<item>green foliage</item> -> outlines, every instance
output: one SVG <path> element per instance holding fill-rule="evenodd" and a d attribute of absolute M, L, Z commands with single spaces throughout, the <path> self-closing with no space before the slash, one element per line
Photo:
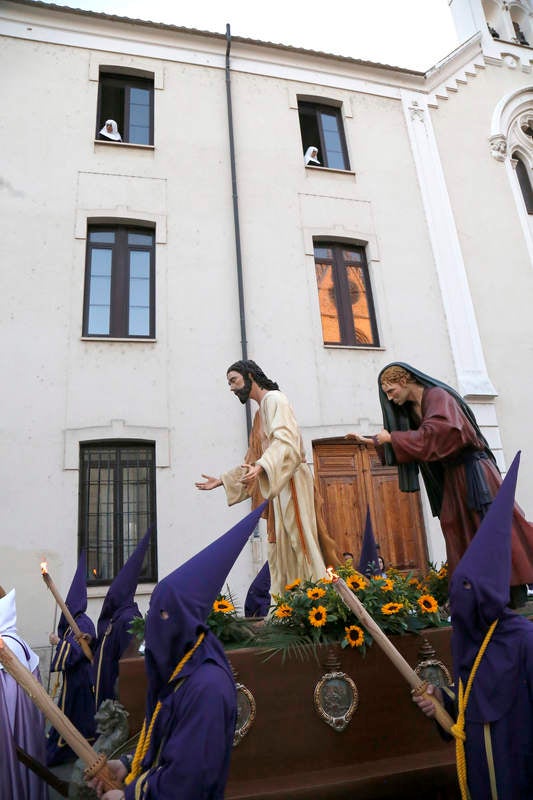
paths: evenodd
<path fill-rule="evenodd" d="M 146 617 L 140 616 L 136 616 L 131 620 L 130 625 L 128 632 L 133 634 L 136 638 L 139 644 L 144 640 L 144 636 Z"/>

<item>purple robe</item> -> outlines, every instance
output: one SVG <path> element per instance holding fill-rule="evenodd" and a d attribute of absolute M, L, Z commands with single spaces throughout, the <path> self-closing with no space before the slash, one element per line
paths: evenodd
<path fill-rule="evenodd" d="M 271 603 L 270 586 L 271 588 L 271 579 L 268 562 L 267 560 L 250 586 L 246 596 L 244 609 L 246 617 L 267 617 Z"/>
<path fill-rule="evenodd" d="M 148 731 L 157 712 L 148 749 L 139 774 L 133 773 L 125 788 L 125 800 L 223 800 L 229 768 L 237 710 L 236 688 L 230 665 L 220 642 L 207 626 L 206 620 L 215 600 L 235 561 L 246 543 L 266 505 L 265 502 L 233 528 L 161 581 L 152 592 L 145 628 L 145 663 L 148 681 L 145 723 Z M 177 666 L 188 653 L 179 672 L 174 675 Z"/>
<path fill-rule="evenodd" d="M 204 661 L 182 683 L 178 682 L 177 688 L 165 698 L 152 735 L 151 744 L 142 769 L 144 776 L 125 788 L 126 800 L 153 798 L 166 800 L 223 800 L 229 768 L 232 742 L 236 718 L 236 697 L 235 684 L 226 671 L 213 661 Z"/>
<path fill-rule="evenodd" d="M 142 616 L 136 603 L 131 602 L 124 607 L 118 609 L 107 623 L 106 627 L 98 642 L 92 667 L 92 673 L 94 684 L 94 703 L 97 711 L 103 701 L 107 699 L 116 699 L 118 695 L 116 687 L 119 671 L 119 661 L 129 644 L 133 636 L 129 631 L 133 618 Z"/>
<path fill-rule="evenodd" d="M 32 701 L 19 686 L 13 677 L 0 668 L 0 800 L 48 800 L 48 788 L 45 782 L 18 760 L 15 747 L 16 744 L 41 763 L 45 763 L 45 746 L 44 717 Z M 32 674 L 40 681 L 39 670 L 36 666 Z M 11 646 L 11 642 L 6 636 L 6 643 Z"/>
<path fill-rule="evenodd" d="M 58 706 L 87 740 L 93 741 L 95 737 L 95 706 L 91 664 L 86 657 L 74 636 L 70 627 L 67 627 L 57 644 L 51 666 L 51 671 L 63 673 L 63 684 L 58 702 Z M 47 764 L 50 766 L 77 759 L 76 755 L 59 734 L 55 728 L 51 728 L 48 735 L 47 746 Z M 87 614 L 81 614 L 76 617 L 76 622 L 82 633 L 87 633 L 95 640 L 95 628 Z"/>
<path fill-rule="evenodd" d="M 514 500 L 518 463 L 515 458 L 485 518 L 454 573 L 450 587 L 453 668 L 456 685 L 460 679 L 465 688 L 481 646 L 492 623 L 497 623 L 475 674 L 465 713 L 465 749 L 468 786 L 472 800 L 488 800 L 491 796 L 489 768 L 493 763 L 498 800 L 526 800 L 533 797 L 533 622 L 508 609 Z M 492 759 L 486 745 L 488 740 L 491 744 Z"/>

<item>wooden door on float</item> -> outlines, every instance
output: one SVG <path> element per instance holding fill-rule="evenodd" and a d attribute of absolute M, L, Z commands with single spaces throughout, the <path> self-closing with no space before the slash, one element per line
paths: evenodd
<path fill-rule="evenodd" d="M 428 564 L 427 545 L 419 492 L 409 493 L 400 492 L 396 467 L 383 466 L 374 448 L 338 437 L 313 441 L 313 450 L 315 477 L 323 502 L 323 511 L 330 535 L 335 539 L 340 553 L 352 552 L 356 567 L 359 561 L 366 517 L 367 505 L 370 511 L 374 534 L 386 566 L 405 571 L 413 570 L 426 573 Z"/>

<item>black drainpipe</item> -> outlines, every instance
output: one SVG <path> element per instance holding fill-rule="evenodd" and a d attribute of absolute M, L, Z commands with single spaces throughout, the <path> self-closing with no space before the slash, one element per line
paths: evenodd
<path fill-rule="evenodd" d="M 242 263 L 238 202 L 237 182 L 236 175 L 234 138 L 232 109 L 230 60 L 231 38 L 230 24 L 226 24 L 226 38 L 227 42 L 226 53 L 226 65 L 225 69 L 229 139 L 232 186 L 233 208 L 235 239 L 237 275 L 241 339 L 242 359 L 247 361 L 247 343 L 244 298 Z M 251 414 L 249 401 L 245 404 L 246 414 L 247 434 L 249 438 L 251 430 Z"/>

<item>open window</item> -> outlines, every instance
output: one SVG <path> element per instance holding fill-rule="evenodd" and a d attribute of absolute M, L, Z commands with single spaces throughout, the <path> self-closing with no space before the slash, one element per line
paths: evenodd
<path fill-rule="evenodd" d="M 350 170 L 343 126 L 341 109 L 335 106 L 319 104 L 312 102 L 298 100 L 298 107 L 303 150 L 304 154 L 311 148 L 316 148 L 318 152 L 317 159 L 319 164 L 311 163 L 312 166 L 321 166 L 333 169 Z"/>
<path fill-rule="evenodd" d="M 153 109 L 154 103 L 154 83 L 153 79 L 102 71 L 100 72 L 96 134 L 96 138 L 106 140 L 106 136 L 100 133 L 108 120 L 115 121 L 122 141 L 129 143 L 145 145 L 153 145 L 154 139 Z"/>

